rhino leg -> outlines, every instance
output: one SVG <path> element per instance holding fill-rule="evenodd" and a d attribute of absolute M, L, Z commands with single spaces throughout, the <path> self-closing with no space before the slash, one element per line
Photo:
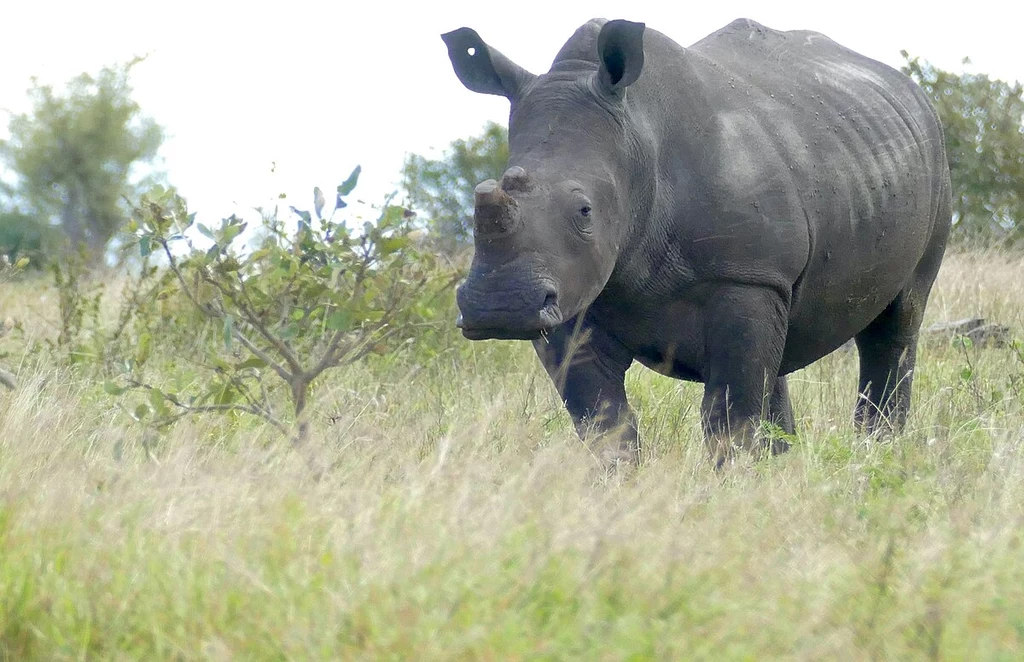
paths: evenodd
<path fill-rule="evenodd" d="M 905 426 L 910 404 L 918 338 L 929 294 L 940 267 L 948 233 L 950 212 L 948 198 L 940 206 L 937 217 L 941 231 L 936 234 L 928 250 L 920 261 L 910 282 L 872 323 L 855 337 L 860 360 L 859 396 L 853 417 L 858 428 L 869 433 L 890 431 L 899 432 Z"/>
<path fill-rule="evenodd" d="M 769 417 L 775 418 L 786 431 L 793 429 L 791 409 L 784 377 L 779 376 L 788 325 L 788 303 L 778 292 L 765 288 L 733 286 L 722 288 L 711 296 L 705 321 L 705 390 L 701 408 L 706 442 L 715 465 L 721 467 L 738 449 L 784 451 L 783 445 L 768 447 L 759 433 L 759 421 Z"/>
<path fill-rule="evenodd" d="M 918 335 L 922 319 L 924 301 L 913 292 L 904 290 L 869 326 L 856 336 L 860 362 L 859 396 L 855 409 L 855 423 L 858 428 L 868 433 L 891 431 L 898 432 L 904 427 L 909 409 Z"/>
<path fill-rule="evenodd" d="M 898 432 L 905 425 L 912 390 L 912 372 L 915 364 L 917 337 L 921 316 L 916 314 L 904 291 L 886 308 L 884 312 L 856 337 L 860 361 L 859 395 L 855 409 L 855 423 L 858 428 L 869 433 L 888 431 Z"/>
<path fill-rule="evenodd" d="M 789 435 L 795 435 L 795 421 L 788 389 L 786 376 L 782 375 L 777 377 L 769 402 L 768 413 L 769 420 L 780 428 L 784 432 Z M 773 439 L 771 443 L 771 450 L 773 454 L 778 454 L 789 450 L 789 443 L 782 439 Z"/>
<path fill-rule="evenodd" d="M 533 341 L 534 348 L 557 389 L 582 439 L 590 444 L 602 461 L 609 465 L 625 462 L 636 464 L 640 461 L 636 419 L 628 404 L 624 384 L 626 371 L 632 362 L 632 356 L 621 344 L 597 328 L 573 319 L 557 327 L 544 338 Z"/>

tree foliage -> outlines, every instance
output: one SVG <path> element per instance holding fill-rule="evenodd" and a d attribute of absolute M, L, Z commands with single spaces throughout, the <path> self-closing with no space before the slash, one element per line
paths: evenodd
<path fill-rule="evenodd" d="M 954 238 L 977 243 L 1010 242 L 1024 238 L 1024 88 L 1019 81 L 1012 85 L 983 74 L 957 74 L 941 70 L 902 51 L 907 64 L 901 69 L 916 81 L 933 101 L 944 130 L 953 186 Z"/>
<path fill-rule="evenodd" d="M 14 210 L 10 211 L 0 211 L 0 256 L 5 257 L 8 263 L 13 264 L 26 257 L 29 265 L 36 269 L 42 269 L 47 256 L 56 242 L 55 229 L 41 222 L 36 218 Z"/>
<path fill-rule="evenodd" d="M 140 166 L 153 163 L 164 136 L 162 128 L 143 112 L 132 96 L 128 73 L 141 60 L 137 58 L 126 64 L 105 67 L 95 76 L 80 74 L 59 91 L 34 79 L 29 94 L 33 109 L 11 118 L 9 139 L 0 143 L 0 158 L 16 176 L 12 196 L 32 215 L 58 225 L 76 248 L 84 247 L 93 262 L 102 259 L 109 242 L 126 224 L 130 212 L 124 198 L 134 199 L 162 177 L 157 172 L 141 173 Z"/>
<path fill-rule="evenodd" d="M 453 141 L 439 159 L 430 159 L 413 153 L 406 158 L 402 171 L 402 185 L 411 207 L 424 215 L 438 246 L 443 249 L 452 250 L 468 243 L 472 236 L 473 192 L 476 185 L 483 180 L 500 177 L 508 161 L 508 143 L 507 128 L 490 121 L 479 136 Z"/>
<path fill-rule="evenodd" d="M 434 320 L 439 296 L 454 287 L 455 275 L 436 268 L 432 254 L 417 251 L 411 216 L 403 207 L 386 203 L 377 222 L 336 221 L 333 216 L 346 205 L 343 199 L 355 189 L 359 168 L 337 190 L 335 210 L 325 215 L 326 198 L 318 188 L 314 191 L 312 212 L 291 207 L 298 223 L 286 223 L 272 212 L 266 220 L 266 231 L 253 246 L 244 242 L 246 223 L 233 215 L 212 228 L 197 222 L 181 197 L 161 187 L 154 188 L 137 207 L 129 229 L 143 259 L 160 252 L 170 266 L 156 300 L 183 295 L 202 317 L 220 326 L 222 343 L 210 348 L 203 364 L 207 377 L 197 392 L 173 392 L 147 380 L 146 367 L 155 339 L 146 331 L 140 336 L 135 357 L 125 363 L 121 384 L 110 382 L 107 391 L 117 395 L 131 389 L 143 389 L 148 397 L 131 412 L 139 421 L 148 418 L 160 427 L 194 412 L 245 413 L 261 417 L 301 442 L 308 432 L 307 398 L 313 383 L 326 371 L 376 353 L 384 353 L 417 334 Z M 274 405 L 272 382 L 285 386 L 291 406 L 291 425 Z M 206 247 L 194 244 L 187 232 L 194 228 L 205 240 Z"/>

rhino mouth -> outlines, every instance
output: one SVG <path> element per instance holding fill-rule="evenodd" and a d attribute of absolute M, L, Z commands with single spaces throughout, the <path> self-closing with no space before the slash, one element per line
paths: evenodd
<path fill-rule="evenodd" d="M 461 329 L 464 337 L 470 340 L 487 340 L 491 339 L 508 340 L 535 340 L 539 338 L 562 322 L 562 314 L 557 302 L 557 296 L 549 293 L 545 298 L 543 306 L 535 314 L 521 317 L 514 320 L 504 316 L 500 324 L 488 323 L 491 321 L 482 319 L 475 323 L 466 319 L 465 315 L 460 313 L 456 321 L 456 326 Z"/>
<path fill-rule="evenodd" d="M 543 334 L 545 330 L 527 330 L 492 328 L 466 328 L 462 327 L 462 333 L 465 338 L 471 340 L 532 340 L 539 339 Z"/>

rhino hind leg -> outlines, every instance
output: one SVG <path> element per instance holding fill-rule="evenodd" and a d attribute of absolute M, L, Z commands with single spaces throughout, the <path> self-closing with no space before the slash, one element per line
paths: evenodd
<path fill-rule="evenodd" d="M 916 360 L 916 347 L 921 318 L 922 302 L 917 302 L 913 292 L 905 290 L 865 329 L 855 337 L 860 360 L 859 395 L 854 414 L 856 427 L 869 434 L 901 431 L 906 423 L 912 391 L 913 371 Z"/>
<path fill-rule="evenodd" d="M 881 432 L 899 432 L 904 428 L 909 412 L 918 339 L 928 298 L 942 262 L 951 224 L 950 184 L 947 176 L 944 181 L 929 245 L 909 282 L 884 311 L 855 337 L 860 360 L 859 394 L 854 414 L 855 425 L 861 430 L 870 434 Z"/>
<path fill-rule="evenodd" d="M 910 405 L 918 339 L 928 297 L 941 263 L 949 227 L 947 222 L 933 240 L 931 248 L 919 264 L 916 272 L 909 285 L 903 289 L 883 312 L 855 337 L 860 360 L 859 395 L 854 414 L 855 426 L 868 434 L 900 431 L 905 427 Z"/>

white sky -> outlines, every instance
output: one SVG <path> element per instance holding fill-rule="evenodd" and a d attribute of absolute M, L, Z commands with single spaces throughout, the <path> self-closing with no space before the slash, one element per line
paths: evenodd
<path fill-rule="evenodd" d="M 687 46 L 739 16 L 751 18 L 776 29 L 814 29 L 864 54 L 899 67 L 901 48 L 957 72 L 965 54 L 973 59 L 970 70 L 1009 80 L 1024 80 L 1024 2 L 984 0 L 948 4 L 937 1 L 779 2 L 720 0 L 711 3 L 668 0 L 456 2 L 425 0 L 413 3 L 291 0 L 263 3 L 180 0 L 176 2 L 4 0 L 0 3 L 0 109 L 27 110 L 25 92 L 34 74 L 45 82 L 61 83 L 79 73 L 148 53 L 132 75 L 138 101 L 170 134 L 161 152 L 170 178 L 204 219 L 214 219 L 268 202 L 284 191 L 300 198 L 304 207 L 314 184 L 330 192 L 359 163 L 364 169 L 357 196 L 375 203 L 397 187 L 399 169 L 405 152 L 430 153 L 456 138 L 476 134 L 488 118 L 505 123 L 508 109 L 505 99 L 474 94 L 462 87 L 453 73 L 439 34 L 463 26 L 474 27 L 488 43 L 536 74 L 545 71 L 560 46 L 578 26 L 593 16 L 639 20 Z M 7 117 L 0 111 L 0 135 L 5 135 Z"/>

